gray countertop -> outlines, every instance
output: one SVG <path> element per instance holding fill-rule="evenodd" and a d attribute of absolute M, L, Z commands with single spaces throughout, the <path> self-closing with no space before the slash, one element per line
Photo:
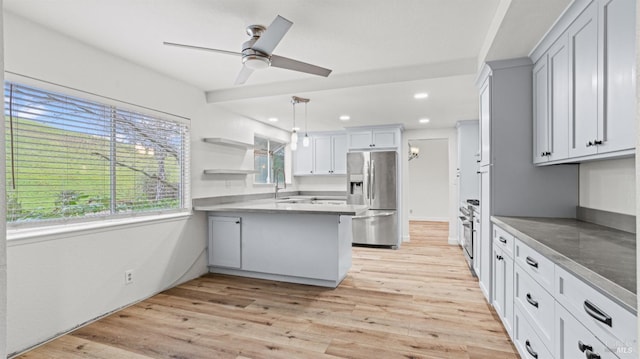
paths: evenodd
<path fill-rule="evenodd" d="M 574 219 L 550 218 L 504 217 L 490 217 L 493 222 L 560 266 L 578 277 L 634 314 L 637 312 L 636 279 L 636 234 L 622 231 Z"/>
<path fill-rule="evenodd" d="M 257 200 L 211 205 L 198 205 L 194 206 L 194 210 L 199 211 L 222 212 L 251 212 L 283 214 L 285 213 L 294 214 L 322 214 L 349 215 L 353 216 L 367 208 L 366 206 L 358 205 L 336 204 L 326 203 L 328 204 L 295 203 L 287 202 L 283 198 L 278 201 L 274 199 L 261 199 Z M 291 198 L 293 200 L 309 200 L 317 197 L 309 196 L 296 196 Z M 326 201 L 331 203 L 331 199 L 321 198 Z"/>

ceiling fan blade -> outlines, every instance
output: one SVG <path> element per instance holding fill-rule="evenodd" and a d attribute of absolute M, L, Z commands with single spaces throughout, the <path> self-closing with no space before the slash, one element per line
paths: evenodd
<path fill-rule="evenodd" d="M 271 66 L 285 69 L 307 73 L 321 76 L 326 77 L 332 72 L 332 70 L 288 58 L 276 55 L 271 55 Z"/>
<path fill-rule="evenodd" d="M 229 51 L 225 50 L 211 48 L 196 46 L 183 44 L 168 42 L 163 42 L 164 45 L 172 46 L 191 49 L 201 50 L 214 52 L 226 54 L 230 55 L 241 56 L 242 54 L 238 52 Z"/>
<path fill-rule="evenodd" d="M 254 70 L 248 67 L 243 65 L 241 70 L 238 75 L 235 82 L 235 85 L 240 85 L 245 83 Z"/>
<path fill-rule="evenodd" d="M 279 15 L 278 15 L 267 29 L 259 38 L 252 47 L 252 49 L 268 55 L 271 55 L 276 47 L 293 24 L 292 22 Z"/>

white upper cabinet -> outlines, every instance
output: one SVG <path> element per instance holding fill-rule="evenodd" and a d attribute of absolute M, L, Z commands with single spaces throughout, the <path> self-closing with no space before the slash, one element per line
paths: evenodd
<path fill-rule="evenodd" d="M 597 148 L 599 153 L 631 149 L 635 148 L 635 124 L 636 100 L 635 81 L 636 77 L 635 68 L 636 57 L 635 52 L 635 0 L 600 0 L 599 5 L 599 22 L 603 30 L 600 34 L 601 38 L 598 42 L 601 52 L 604 56 L 601 68 L 604 81 L 602 88 L 603 106 L 602 119 L 599 123 L 598 134 L 598 140 L 602 142 Z"/>
<path fill-rule="evenodd" d="M 347 134 L 337 134 L 318 133 L 314 134 L 310 134 L 310 147 L 299 146 L 297 150 L 293 153 L 295 164 L 294 175 L 298 176 L 319 175 L 325 175 L 346 174 Z"/>
<path fill-rule="evenodd" d="M 548 63 L 549 81 L 550 90 L 548 94 L 549 98 L 548 141 L 548 161 L 562 160 L 568 158 L 569 154 L 569 109 L 570 105 L 569 86 L 569 51 L 568 34 L 563 34 L 549 50 L 547 59 Z"/>
<path fill-rule="evenodd" d="M 336 135 L 332 136 L 333 168 L 334 174 L 346 174 L 347 170 L 347 162 L 346 158 L 347 150 L 347 138 L 346 134 L 344 135 Z"/>
<path fill-rule="evenodd" d="M 313 137 L 314 154 L 315 164 L 315 174 L 330 174 L 333 168 L 332 161 L 331 136 L 319 136 L 317 137 Z"/>
<path fill-rule="evenodd" d="M 491 162 L 490 156 L 491 156 L 490 146 L 491 132 L 491 86 L 490 87 L 491 79 L 489 75 L 480 89 L 480 109 L 479 117 L 480 115 L 479 144 L 479 166 L 489 165 Z"/>
<path fill-rule="evenodd" d="M 549 101 L 548 80 L 548 64 L 547 62 L 548 56 L 545 55 L 533 68 L 533 102 L 534 128 L 533 133 L 534 137 L 533 144 L 534 145 L 533 158 L 534 163 L 546 162 L 550 154 L 548 136 L 549 138 L 549 114 L 548 105 Z"/>
<path fill-rule="evenodd" d="M 539 164 L 568 158 L 569 138 L 569 62 L 568 39 L 566 32 L 553 45 L 534 66 L 533 73 L 534 148 L 533 157 L 534 163 Z"/>
<path fill-rule="evenodd" d="M 313 137 L 314 147 L 315 174 L 346 174 L 346 135 L 326 135 L 324 136 Z"/>
<path fill-rule="evenodd" d="M 570 61 L 570 74 L 569 92 L 572 96 L 572 106 L 570 106 L 570 140 L 569 153 L 572 158 L 596 153 L 597 148 L 594 143 L 597 139 L 598 115 L 598 38 L 597 5 L 593 2 L 568 29 Z"/>
<path fill-rule="evenodd" d="M 312 147 L 311 145 L 307 147 L 302 146 L 298 146 L 297 151 L 293 152 L 294 164 L 294 169 L 293 173 L 297 176 L 306 175 L 311 175 L 314 173 L 313 168 L 313 154 Z"/>
<path fill-rule="evenodd" d="M 532 54 L 536 64 L 533 75 L 534 85 L 534 121 L 533 162 L 537 164 L 550 164 L 627 156 L 635 153 L 635 5 L 635 0 L 598 0 L 594 1 L 578 1 L 573 4 Z"/>
<path fill-rule="evenodd" d="M 348 138 L 348 149 L 352 150 L 373 149 L 395 149 L 399 147 L 400 143 L 400 127 L 386 127 L 382 128 L 367 128 L 365 129 L 361 128 L 348 130 L 347 134 Z"/>

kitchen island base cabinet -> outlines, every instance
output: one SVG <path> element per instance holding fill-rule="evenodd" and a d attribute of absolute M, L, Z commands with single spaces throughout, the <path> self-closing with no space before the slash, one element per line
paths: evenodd
<path fill-rule="evenodd" d="M 241 266 L 237 269 L 210 264 L 209 272 L 329 287 L 335 288 L 346 276 L 351 266 L 351 247 L 352 239 L 351 216 L 327 214 L 292 214 L 286 215 L 270 213 L 225 213 L 224 216 L 241 218 Z"/>

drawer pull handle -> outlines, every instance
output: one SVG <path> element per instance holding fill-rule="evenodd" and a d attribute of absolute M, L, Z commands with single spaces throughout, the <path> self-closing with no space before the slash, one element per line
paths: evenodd
<path fill-rule="evenodd" d="M 585 344 L 579 340 L 578 343 L 578 347 L 580 351 L 584 353 L 586 349 L 592 351 L 593 349 L 593 347 L 589 345 Z"/>
<path fill-rule="evenodd" d="M 592 352 L 592 350 L 587 349 L 585 352 L 586 358 L 589 359 L 601 359 L 601 356 L 599 354 Z"/>
<path fill-rule="evenodd" d="M 240 221 L 239 220 L 234 223 L 239 224 L 240 224 Z"/>
<path fill-rule="evenodd" d="M 529 340 L 526 340 L 525 345 L 526 343 L 526 349 L 529 354 L 535 359 L 539 358 L 537 352 L 534 351 L 530 344 Z"/>
<path fill-rule="evenodd" d="M 538 268 L 538 262 L 532 258 L 528 256 L 526 258 L 526 263 L 533 267 Z"/>
<path fill-rule="evenodd" d="M 499 260 L 503 260 L 503 257 L 500 255 L 496 255 L 496 259 Z"/>
<path fill-rule="evenodd" d="M 504 244 L 508 243 L 507 242 L 507 241 L 504 237 L 500 236 L 499 239 L 500 242 Z"/>
<path fill-rule="evenodd" d="M 527 293 L 526 298 L 527 302 L 538 309 L 538 305 L 539 307 L 538 301 L 535 301 L 532 297 L 530 293 Z"/>
<path fill-rule="evenodd" d="M 592 303 L 588 300 L 584 300 L 584 306 L 583 304 L 585 312 L 595 319 L 611 327 L 612 327 L 612 318 Z"/>

